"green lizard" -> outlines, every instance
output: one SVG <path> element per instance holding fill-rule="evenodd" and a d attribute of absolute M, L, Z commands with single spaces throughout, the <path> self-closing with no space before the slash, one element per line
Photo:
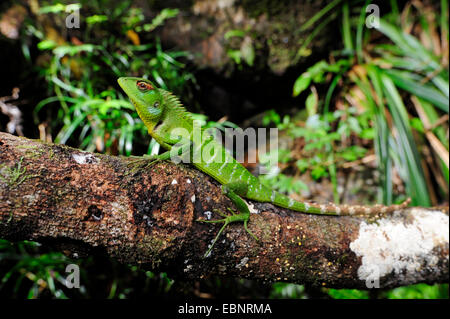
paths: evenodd
<path fill-rule="evenodd" d="M 217 212 L 224 218 L 217 220 L 198 220 L 203 222 L 224 223 L 205 255 L 207 256 L 222 232 L 229 223 L 236 222 L 243 222 L 245 230 L 253 237 L 257 239 L 250 231 L 247 226 L 250 216 L 250 210 L 243 198 L 260 202 L 267 202 L 285 208 L 304 213 L 326 215 L 350 215 L 373 214 L 386 214 L 402 208 L 408 205 L 409 200 L 399 205 L 384 206 L 378 205 L 370 207 L 327 204 L 319 204 L 296 201 L 261 184 L 258 179 L 232 157 L 219 142 L 208 136 L 195 144 L 193 136 L 194 122 L 190 113 L 186 111 L 176 96 L 165 90 L 155 87 L 151 81 L 141 78 L 123 77 L 118 79 L 119 84 L 135 106 L 138 114 L 148 129 L 149 133 L 167 152 L 153 157 L 154 161 L 170 159 L 174 154 L 180 157 L 188 155 L 192 159 L 193 154 L 202 154 L 201 159 L 191 161 L 192 165 L 215 179 L 222 184 L 222 191 L 235 205 L 240 213 L 235 213 L 230 209 L 232 215 L 227 215 L 219 211 Z M 206 157 L 201 150 L 207 147 L 214 151 L 207 153 Z"/>

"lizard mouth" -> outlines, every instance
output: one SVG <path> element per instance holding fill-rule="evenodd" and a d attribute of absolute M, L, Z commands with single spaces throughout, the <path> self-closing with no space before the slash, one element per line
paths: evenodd
<path fill-rule="evenodd" d="M 154 125 L 153 131 L 156 131 L 161 128 L 163 123 L 162 119 L 160 119 L 155 126 Z"/>

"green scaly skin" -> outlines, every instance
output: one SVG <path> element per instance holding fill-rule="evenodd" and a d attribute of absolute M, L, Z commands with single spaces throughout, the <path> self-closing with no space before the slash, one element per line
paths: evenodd
<path fill-rule="evenodd" d="M 161 155 L 155 156 L 152 160 L 166 160 L 170 158 L 171 152 L 180 156 L 190 156 L 191 164 L 215 179 L 222 184 L 222 191 L 235 205 L 239 212 L 228 215 L 218 212 L 223 218 L 219 220 L 200 221 L 214 223 L 224 223 L 205 256 L 207 256 L 224 229 L 231 222 L 243 222 L 246 230 L 252 237 L 256 238 L 249 230 L 247 226 L 250 216 L 249 208 L 243 198 L 261 202 L 268 202 L 277 206 L 308 214 L 329 215 L 365 215 L 386 214 L 408 206 L 409 200 L 399 205 L 384 206 L 376 205 L 371 207 L 361 206 L 336 205 L 332 203 L 324 205 L 296 201 L 261 184 L 258 179 L 232 157 L 223 147 L 207 134 L 201 134 L 207 137 L 196 143 L 193 138 L 194 124 L 190 113 L 186 111 L 177 98 L 169 92 L 155 87 L 153 83 L 143 78 L 123 77 L 118 79 L 119 84 L 135 106 L 140 117 L 148 129 L 149 134 L 167 151 Z M 206 148 L 212 148 L 213 152 L 207 152 L 207 157 L 202 151 Z M 202 154 L 201 158 L 193 158 L 194 154 Z"/>

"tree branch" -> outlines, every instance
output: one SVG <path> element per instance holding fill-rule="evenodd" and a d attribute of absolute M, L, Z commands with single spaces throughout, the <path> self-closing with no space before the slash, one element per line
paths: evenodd
<path fill-rule="evenodd" d="M 409 208 L 387 216 L 375 218 L 318 216 L 298 213 L 276 207 L 270 204 L 253 203 L 260 213 L 251 215 L 249 228 L 261 241 L 253 240 L 240 224 L 229 225 L 208 258 L 202 258 L 220 226 L 197 222 L 197 218 L 206 218 L 215 208 L 224 211 L 233 204 L 221 193 L 219 183 L 189 166 L 160 163 L 146 169 L 127 158 L 88 153 L 61 145 L 50 144 L 0 133 L 0 237 L 12 240 L 31 240 L 68 246 L 74 251 L 82 250 L 88 252 L 95 247 L 102 249 L 109 255 L 125 263 L 140 264 L 148 269 L 168 271 L 173 277 L 200 278 L 213 274 L 242 277 L 267 281 L 284 281 L 342 288 L 392 287 L 422 282 L 448 282 L 449 268 L 448 208 L 437 209 Z"/>

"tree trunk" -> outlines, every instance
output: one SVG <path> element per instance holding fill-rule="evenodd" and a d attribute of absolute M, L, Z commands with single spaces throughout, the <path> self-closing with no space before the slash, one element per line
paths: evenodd
<path fill-rule="evenodd" d="M 74 252 L 89 252 L 94 247 L 102 249 L 110 256 L 125 263 L 138 264 L 150 269 L 167 271 L 171 276 L 181 276 L 185 278 L 201 278 L 212 274 L 241 277 L 266 281 L 283 281 L 341 288 L 355 288 L 392 287 L 422 282 L 433 283 L 449 281 L 449 224 L 448 209 L 408 208 L 390 215 L 373 218 L 320 216 L 303 214 L 276 207 L 270 204 L 253 203 L 259 213 L 252 214 L 248 228 L 260 239 L 256 241 L 248 235 L 241 224 L 229 225 L 207 258 L 202 257 L 221 226 L 197 222 L 198 217 L 204 219 L 216 209 L 224 211 L 233 204 L 221 194 L 220 185 L 210 177 L 186 165 L 175 165 L 169 162 L 159 163 L 149 168 L 128 158 L 88 153 L 61 145 L 50 144 L 0 133 L 0 237 L 10 240 L 31 240 L 68 247 Z"/>

